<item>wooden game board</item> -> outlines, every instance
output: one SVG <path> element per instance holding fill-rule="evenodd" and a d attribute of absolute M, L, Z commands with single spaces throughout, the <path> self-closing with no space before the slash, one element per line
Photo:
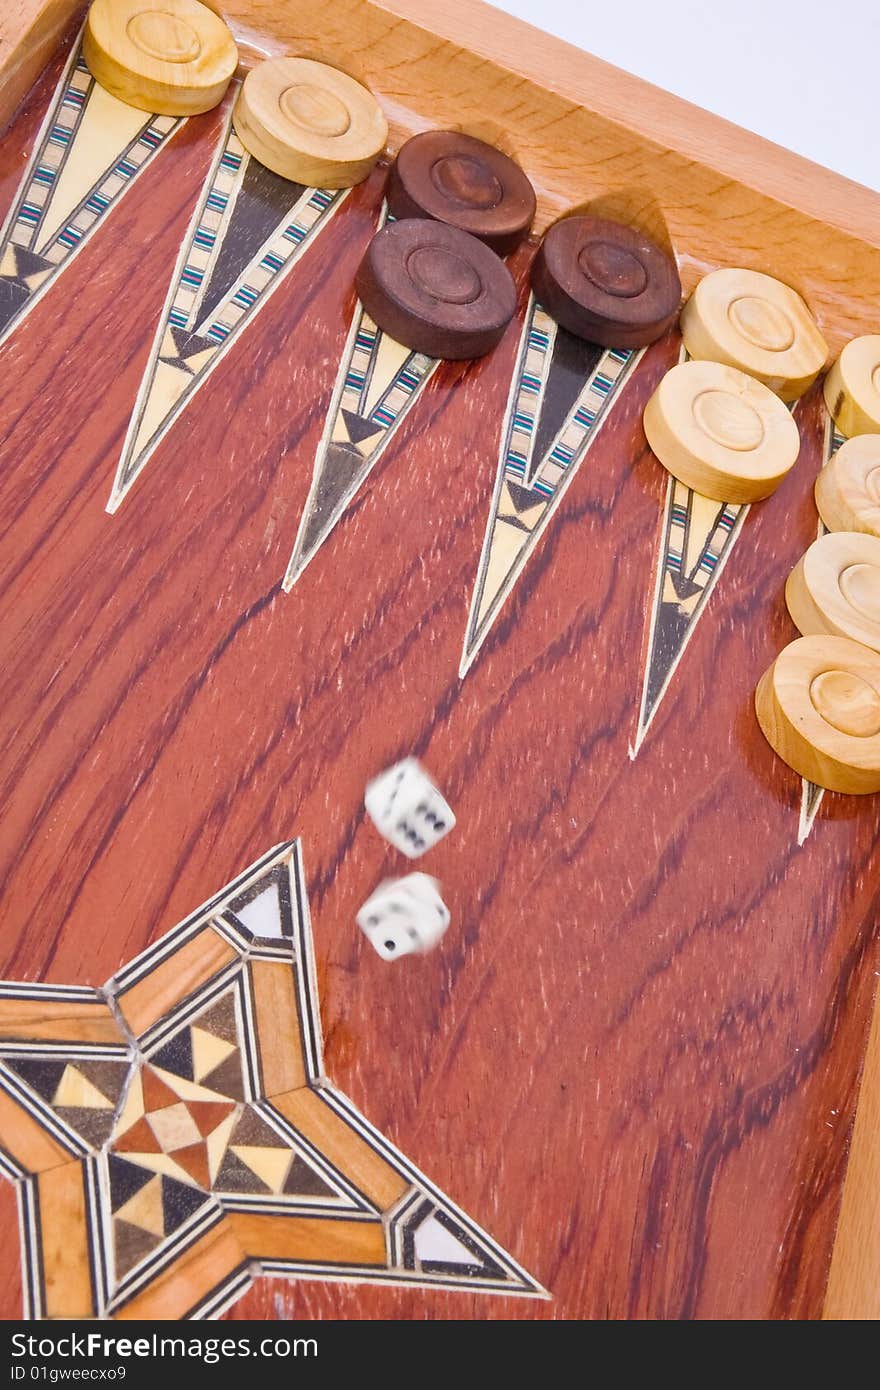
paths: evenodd
<path fill-rule="evenodd" d="M 0 86 L 0 277 L 0 518 L 2 976 L 0 1032 L 0 1227 L 7 1252 L 23 1237 L 21 1283 L 11 1262 L 0 1312 L 68 1315 L 382 1317 L 810 1317 L 877 1313 L 876 1249 L 849 1275 L 860 1226 L 852 1185 L 825 1302 L 877 972 L 877 799 L 820 794 L 773 757 L 751 710 L 755 681 L 791 635 L 783 580 L 817 531 L 811 483 L 834 442 L 818 385 L 795 407 L 802 457 L 773 498 L 750 508 L 711 503 L 668 479 L 645 446 L 642 407 L 682 348 L 676 331 L 641 354 L 595 350 L 558 331 L 526 293 L 532 243 L 511 257 L 521 308 L 499 349 L 476 364 L 435 363 L 386 339 L 356 305 L 353 273 L 383 210 L 384 167 L 346 195 L 286 184 L 250 162 L 229 126 L 230 104 L 181 122 L 115 107 L 76 60 L 81 5 L 20 0 L 7 8 Z M 309 4 L 214 4 L 234 28 L 246 63 L 258 52 L 297 52 L 342 66 L 378 93 L 398 142 L 423 127 L 458 125 L 515 153 L 539 191 L 538 230 L 586 201 L 643 226 L 676 251 L 686 291 L 715 264 L 750 265 L 803 292 L 833 350 L 880 325 L 880 198 L 468 0 L 428 7 L 411 0 L 319 0 Z M 363 816 L 365 781 L 413 751 L 438 776 L 459 823 L 425 863 L 444 883 L 454 922 L 437 952 L 389 967 L 372 954 L 353 924 L 358 905 L 400 862 Z M 185 1163 L 143 1151 L 143 1115 L 165 1107 L 199 1130 Z"/>

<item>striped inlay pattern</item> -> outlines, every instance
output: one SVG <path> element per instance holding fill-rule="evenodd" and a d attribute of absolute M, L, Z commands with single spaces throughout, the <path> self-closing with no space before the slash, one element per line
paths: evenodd
<path fill-rule="evenodd" d="M 344 376 L 339 408 L 363 418 L 366 424 L 374 425 L 386 433 L 394 425 L 416 391 L 436 364 L 436 360 L 416 352 L 410 353 L 384 386 L 378 398 L 372 406 L 364 406 L 377 369 L 382 332 L 362 309 L 353 340 L 353 347 Z"/>
<path fill-rule="evenodd" d="M 97 87 L 77 45 L 59 83 L 16 198 L 0 235 L 0 277 L 9 287 L 0 308 L 0 342 L 10 333 L 118 202 L 122 195 L 182 122 L 177 118 L 136 112 Z"/>
<path fill-rule="evenodd" d="M 580 342 L 560 328 L 532 297 L 526 315 L 503 433 L 495 488 L 468 621 L 460 672 L 462 677 L 469 668 L 608 414 L 640 356 L 642 351 L 606 349 Z"/>
<path fill-rule="evenodd" d="M 282 586 L 289 591 L 343 515 L 438 365 L 437 360 L 396 343 L 375 324 L 358 301 L 338 371 L 325 428 L 317 450 L 311 486 Z M 389 218 L 384 205 L 378 222 L 381 228 Z"/>
<path fill-rule="evenodd" d="M 306 188 L 273 175 L 248 156 L 231 125 L 231 112 L 214 163 L 181 248 L 121 454 L 107 510 L 115 512 L 159 445 L 213 371 L 343 201 L 347 191 Z"/>
<path fill-rule="evenodd" d="M 801 797 L 798 826 L 798 844 L 802 845 L 810 835 L 825 794 L 824 788 L 802 777 L 801 782 Z M 846 441 L 846 436 L 840 432 L 830 415 L 826 414 L 825 432 L 823 454 L 823 465 L 828 462 L 837 451 Z M 817 525 L 817 538 L 827 533 L 827 529 L 819 517 Z"/>

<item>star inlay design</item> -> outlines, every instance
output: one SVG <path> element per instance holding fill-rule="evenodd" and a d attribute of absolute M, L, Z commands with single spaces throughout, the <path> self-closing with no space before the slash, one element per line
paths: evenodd
<path fill-rule="evenodd" d="M 0 1171 L 18 1184 L 26 1317 L 172 1319 L 217 1316 L 262 1273 L 546 1296 L 540 1285 L 392 1146 L 324 1075 L 310 926 L 298 841 L 274 849 L 123 969 L 103 989 L 0 983 Z"/>

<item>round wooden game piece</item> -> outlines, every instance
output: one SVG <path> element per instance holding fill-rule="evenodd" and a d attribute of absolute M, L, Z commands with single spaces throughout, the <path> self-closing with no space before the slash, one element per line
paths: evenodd
<path fill-rule="evenodd" d="M 675 320 L 680 307 L 681 285 L 676 264 L 660 247 L 634 228 L 596 217 L 569 217 L 558 222 L 547 231 L 532 267 L 532 286 L 539 303 L 562 326 L 579 337 L 611 348 L 633 348 L 656 341 Z"/>
<path fill-rule="evenodd" d="M 803 636 L 786 647 L 763 675 L 756 689 L 755 704 L 758 722 L 773 750 L 797 773 L 820 786 L 838 792 L 864 794 L 880 790 L 880 654 L 844 636 Z"/>
<path fill-rule="evenodd" d="M 815 380 L 828 358 L 828 347 L 804 301 L 791 287 L 765 274 L 745 269 L 723 268 L 704 276 L 681 313 L 681 332 L 690 357 L 731 365 L 764 383 L 785 402 L 799 398 Z"/>
<path fill-rule="evenodd" d="M 827 376 L 824 387 L 825 402 L 835 422 L 843 434 L 850 436 L 880 433 L 880 335 L 864 335 L 848 342 Z"/>
<path fill-rule="evenodd" d="M 799 453 L 799 433 L 788 409 L 768 387 L 734 368 L 713 362 L 693 361 L 678 364 L 665 375 L 644 411 L 644 428 L 649 443 L 658 460 L 678 479 L 707 498 L 730 503 L 748 503 L 771 495 L 793 465 Z"/>
<path fill-rule="evenodd" d="M 349 75 L 324 63 L 304 58 L 285 57 L 266 60 L 252 69 L 246 77 L 233 113 L 234 128 L 246 150 L 272 171 L 302 185 L 329 188 L 350 187 L 366 178 L 385 146 L 389 129 L 384 114 L 373 94 Z"/>
<path fill-rule="evenodd" d="M 516 294 L 513 279 L 503 261 L 483 243 L 457 228 L 423 219 L 408 219 L 388 224 L 373 237 L 357 273 L 357 291 L 366 310 L 378 326 L 403 345 L 436 358 L 465 359 L 481 356 L 490 351 L 499 341 L 516 308 Z"/>
<path fill-rule="evenodd" d="M 866 434 L 847 440 L 820 472 L 815 485 L 816 505 L 823 522 L 830 531 L 862 532 L 880 538 L 880 434 Z"/>
<path fill-rule="evenodd" d="M 530 228 L 536 209 L 535 191 L 522 169 L 506 154 L 482 140 L 454 131 L 427 131 L 414 136 L 401 146 L 390 175 L 387 194 L 389 210 L 397 218 L 428 218 L 453 226 L 480 239 L 500 255 L 507 255 L 523 240 Z"/>
<path fill-rule="evenodd" d="M 204 112 L 220 103 L 239 62 L 237 48 L 229 28 L 211 9 L 195 0 L 95 0 L 89 10 L 83 38 L 83 57 L 98 83 L 128 105 L 161 115 L 182 116 Z"/>
<path fill-rule="evenodd" d="M 793 621 L 803 635 L 824 634 L 848 637 L 880 652 L 880 539 L 858 532 L 838 532 L 825 535 L 813 542 L 789 576 L 786 587 L 786 602 Z"/>

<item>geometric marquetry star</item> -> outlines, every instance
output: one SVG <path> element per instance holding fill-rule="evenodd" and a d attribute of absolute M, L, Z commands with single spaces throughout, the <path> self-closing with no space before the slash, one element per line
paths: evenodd
<path fill-rule="evenodd" d="M 542 1296 L 541 1287 L 374 1129 L 324 1075 L 311 934 L 298 841 L 277 847 L 118 973 L 103 989 L 0 983 L 0 1171 L 18 1184 L 26 1317 L 176 1318 L 213 1316 L 229 1306 L 260 1273 L 410 1284 Z"/>

